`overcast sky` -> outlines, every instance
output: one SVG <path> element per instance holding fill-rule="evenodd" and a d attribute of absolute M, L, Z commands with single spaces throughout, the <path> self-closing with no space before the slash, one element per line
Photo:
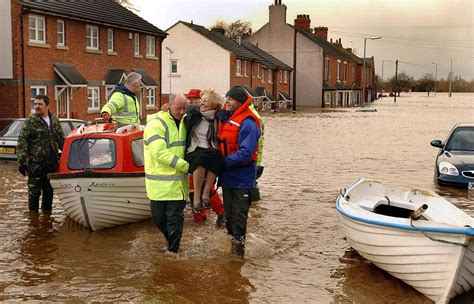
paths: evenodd
<path fill-rule="evenodd" d="M 329 29 L 328 38 L 341 39 L 344 47 L 352 47 L 360 58 L 364 55 L 364 37 L 382 36 L 380 40 L 367 40 L 366 57 L 375 56 L 376 72 L 380 77 L 382 73 L 382 60 L 384 60 L 383 78 L 388 79 L 395 74 L 395 63 L 387 60 L 399 59 L 399 72 L 403 71 L 416 78 L 427 72 L 435 73 L 434 63 L 438 63 L 438 78 L 447 78 L 450 68 L 450 59 L 453 58 L 453 75 L 459 75 L 468 80 L 474 79 L 474 0 L 420 0 L 416 1 L 354 0 L 350 1 L 336 0 L 281 0 L 287 7 L 287 23 L 292 24 L 297 14 L 310 14 L 311 27 L 326 25 Z M 268 7 L 274 0 L 237 0 L 233 1 L 221 0 L 132 0 L 141 17 L 163 30 L 167 29 L 179 20 L 190 22 L 208 27 L 220 19 L 229 22 L 239 19 L 250 21 L 254 32 L 268 22 Z"/>

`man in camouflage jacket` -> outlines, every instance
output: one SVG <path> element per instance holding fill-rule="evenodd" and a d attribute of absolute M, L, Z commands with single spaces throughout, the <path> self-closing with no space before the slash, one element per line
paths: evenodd
<path fill-rule="evenodd" d="M 57 170 L 59 162 L 59 150 L 62 149 L 64 141 L 64 135 L 60 125 L 59 119 L 49 111 L 49 100 L 48 96 L 42 95 L 37 95 L 34 101 L 35 113 L 30 115 L 25 121 L 19 136 L 17 147 L 17 153 L 20 173 L 25 176 L 28 175 L 28 193 L 29 211 L 37 214 L 39 206 L 39 198 L 42 193 L 42 203 L 41 208 L 44 213 L 49 213 L 52 211 L 53 189 L 46 174 Z"/>

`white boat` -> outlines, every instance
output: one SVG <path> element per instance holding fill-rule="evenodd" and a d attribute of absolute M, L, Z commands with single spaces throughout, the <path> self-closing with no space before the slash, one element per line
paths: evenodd
<path fill-rule="evenodd" d="M 150 202 L 146 194 L 143 161 L 143 126 L 131 126 L 119 128 L 114 124 L 98 124 L 98 125 L 82 127 L 72 133 L 66 138 L 60 164 L 58 171 L 49 175 L 51 183 L 62 205 L 67 216 L 82 225 L 94 231 L 148 219 L 151 217 L 150 208 Z"/>
<path fill-rule="evenodd" d="M 470 216 L 435 193 L 416 189 L 405 192 L 390 189 L 378 182 L 362 179 L 358 179 L 341 192 L 336 201 L 336 209 L 340 213 L 343 232 L 348 242 L 360 255 L 387 272 L 411 286 L 436 303 L 446 303 L 451 299 L 474 288 L 474 219 Z"/>

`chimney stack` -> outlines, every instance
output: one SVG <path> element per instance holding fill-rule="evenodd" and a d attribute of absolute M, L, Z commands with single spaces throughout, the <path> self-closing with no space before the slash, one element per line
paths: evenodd
<path fill-rule="evenodd" d="M 298 29 L 300 29 L 310 32 L 310 22 L 311 24 L 310 16 L 305 14 L 299 14 L 301 15 L 297 15 L 297 17 L 294 21 L 294 26 Z"/>
<path fill-rule="evenodd" d="M 337 48 L 342 48 L 342 44 L 341 39 L 340 37 L 334 44 Z"/>
<path fill-rule="evenodd" d="M 328 28 L 329 27 L 320 26 L 319 27 L 315 27 L 314 30 L 315 34 L 320 37 L 326 40 L 327 40 Z"/>

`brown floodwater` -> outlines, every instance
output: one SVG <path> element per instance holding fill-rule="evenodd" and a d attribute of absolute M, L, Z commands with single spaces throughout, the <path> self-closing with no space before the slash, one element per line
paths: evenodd
<path fill-rule="evenodd" d="M 215 227 L 215 214 L 203 224 L 194 223 L 187 207 L 180 254 L 167 254 L 165 240 L 149 220 L 139 223 L 91 233 L 64 216 L 61 204 L 55 198 L 53 215 L 49 216 L 30 217 L 27 212 L 26 179 L 18 174 L 16 163 L 0 163 L 0 301 L 72 301 L 76 302 L 109 301 L 190 303 L 431 303 L 428 299 L 409 286 L 385 273 L 362 258 L 348 246 L 339 227 L 339 218 L 335 208 L 335 201 L 340 189 L 359 177 L 373 179 L 404 191 L 414 187 L 435 191 L 474 217 L 474 191 L 441 187 L 433 184 L 433 170 L 437 149 L 430 146 L 431 139 L 443 139 L 456 122 L 474 121 L 474 94 L 454 94 L 451 99 L 444 94 L 429 98 L 421 94 L 400 97 L 395 104 L 392 98 L 385 98 L 369 105 L 378 112 L 357 112 L 357 108 L 333 110 L 300 110 L 296 113 L 264 113 L 266 129 L 264 159 L 265 172 L 259 181 L 262 199 L 250 209 L 246 258 L 242 261 L 231 256 L 229 241 L 224 229 Z"/>

